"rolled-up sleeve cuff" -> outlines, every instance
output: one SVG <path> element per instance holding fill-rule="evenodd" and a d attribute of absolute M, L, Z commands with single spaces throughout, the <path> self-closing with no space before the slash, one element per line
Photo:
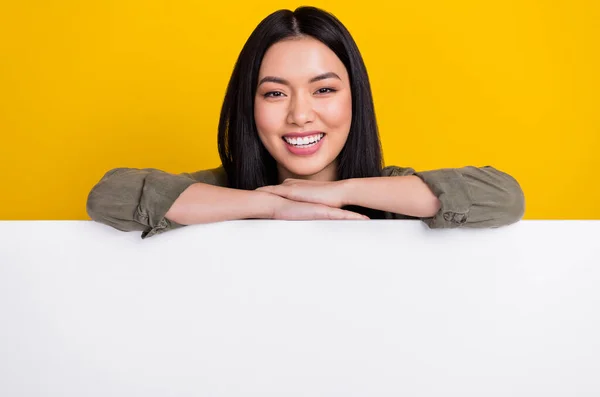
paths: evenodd
<path fill-rule="evenodd" d="M 441 203 L 440 209 L 433 217 L 421 218 L 430 228 L 453 228 L 460 227 L 468 221 L 469 213 L 472 205 L 472 201 L 466 181 L 459 171 L 455 169 L 441 169 L 432 171 L 416 172 L 415 175 L 419 177 L 431 190 Z"/>
<path fill-rule="evenodd" d="M 186 176 L 180 175 L 174 176 L 161 172 L 152 172 L 146 177 L 140 200 L 140 204 L 136 214 L 142 222 L 149 225 L 148 229 L 144 230 L 141 236 L 144 239 L 166 231 L 185 226 L 169 220 L 165 216 L 165 215 L 179 196 L 191 185 L 195 183 L 196 181 Z"/>

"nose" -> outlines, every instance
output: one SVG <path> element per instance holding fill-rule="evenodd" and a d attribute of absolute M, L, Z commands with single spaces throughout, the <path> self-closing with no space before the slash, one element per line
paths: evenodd
<path fill-rule="evenodd" d="M 314 121 L 315 115 L 313 107 L 312 98 L 308 95 L 303 94 L 299 94 L 294 96 L 290 102 L 290 104 L 287 119 L 288 124 L 295 124 L 301 126 L 310 122 Z"/>

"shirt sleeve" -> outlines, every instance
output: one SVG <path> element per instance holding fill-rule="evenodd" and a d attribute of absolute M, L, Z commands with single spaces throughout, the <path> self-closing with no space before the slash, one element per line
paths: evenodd
<path fill-rule="evenodd" d="M 522 219 L 525 209 L 525 201 L 524 194 L 518 182 L 511 176 L 490 166 L 480 167 L 469 166 L 461 168 L 449 168 L 419 172 L 411 168 L 404 168 L 392 166 L 384 168 L 384 176 L 393 176 L 416 175 L 426 184 L 440 201 L 441 205 L 440 209 L 433 217 L 419 218 L 431 228 L 445 228 L 468 227 L 477 228 L 498 227 L 514 223 Z M 402 214 L 394 214 L 396 218 L 407 218 Z"/>
<path fill-rule="evenodd" d="M 216 185 L 225 185 L 224 171 L 220 168 L 189 173 L 173 174 L 152 168 L 139 169 L 135 168 L 116 168 L 107 172 L 88 194 L 86 209 L 92 220 L 111 226 L 122 231 L 142 231 L 141 237 L 145 238 L 184 226 L 166 218 L 165 215 L 181 193 L 194 183 L 201 182 Z"/>

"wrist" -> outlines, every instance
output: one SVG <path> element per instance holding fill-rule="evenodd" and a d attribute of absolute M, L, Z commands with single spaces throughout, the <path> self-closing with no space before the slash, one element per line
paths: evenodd
<path fill-rule="evenodd" d="M 251 208 L 252 206 L 252 217 L 256 219 L 273 219 L 276 208 L 279 202 L 280 197 L 270 193 L 259 191 L 251 191 L 252 195 Z"/>
<path fill-rule="evenodd" d="M 355 178 L 350 178 L 352 179 L 347 179 L 338 181 L 340 193 L 341 206 L 355 205 L 354 199 L 356 196 L 355 192 L 358 184 L 359 180 Z"/>

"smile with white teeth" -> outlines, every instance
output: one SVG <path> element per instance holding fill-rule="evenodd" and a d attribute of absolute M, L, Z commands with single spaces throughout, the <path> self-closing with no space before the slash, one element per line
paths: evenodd
<path fill-rule="evenodd" d="M 317 135 L 295 138 L 282 137 L 288 144 L 298 147 L 305 148 L 313 146 L 320 141 L 323 137 L 325 133 L 322 133 Z"/>

